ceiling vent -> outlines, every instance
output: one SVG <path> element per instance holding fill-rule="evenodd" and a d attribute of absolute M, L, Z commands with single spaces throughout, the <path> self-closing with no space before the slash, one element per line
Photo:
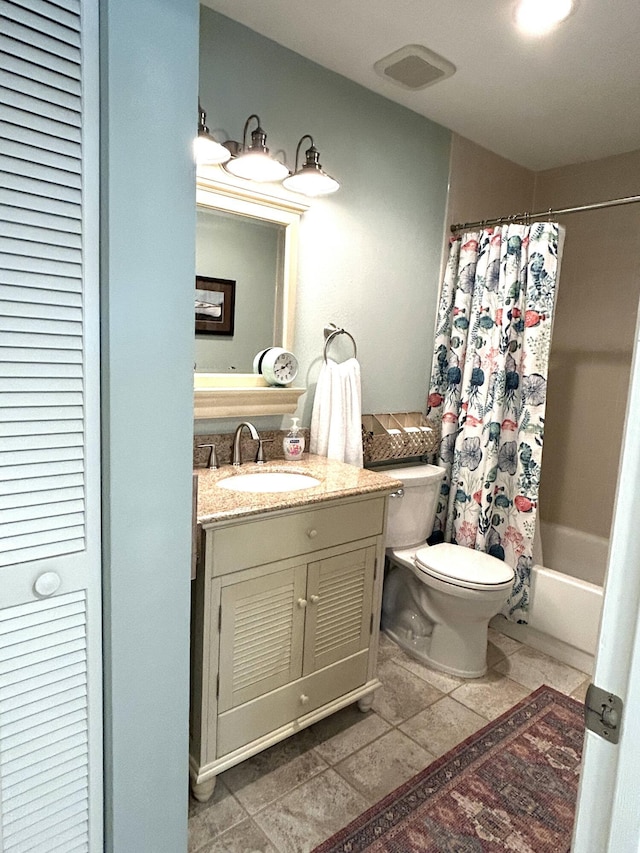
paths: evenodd
<path fill-rule="evenodd" d="M 406 45 L 374 64 L 375 71 L 384 78 L 408 90 L 419 90 L 427 87 L 454 74 L 456 69 L 452 63 L 421 45 Z"/>

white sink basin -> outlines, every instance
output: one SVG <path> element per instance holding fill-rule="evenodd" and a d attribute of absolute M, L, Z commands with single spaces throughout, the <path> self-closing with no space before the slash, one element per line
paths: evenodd
<path fill-rule="evenodd" d="M 218 482 L 218 486 L 229 490 L 247 492 L 281 492 L 301 490 L 310 488 L 320 484 L 320 480 L 309 475 L 292 472 L 280 472 L 266 471 L 230 476 Z"/>

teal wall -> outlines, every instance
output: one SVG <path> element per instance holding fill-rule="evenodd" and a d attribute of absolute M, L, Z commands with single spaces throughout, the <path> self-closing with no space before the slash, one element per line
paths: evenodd
<path fill-rule="evenodd" d="M 423 410 L 432 354 L 433 331 L 444 229 L 451 134 L 448 130 L 325 69 L 205 7 L 201 7 L 199 95 L 211 130 L 218 139 L 241 139 L 244 122 L 251 113 L 259 114 L 272 153 L 284 149 L 291 169 L 298 139 L 307 132 L 313 136 L 324 169 L 342 183 L 338 193 L 315 201 L 303 219 L 294 350 L 301 360 L 301 379 L 310 389 L 303 399 L 304 423 L 310 420 L 313 390 L 321 363 L 324 324 L 334 322 L 350 331 L 356 338 L 363 379 L 363 411 Z M 213 421 L 197 424 L 199 433 L 219 428 Z"/>
<path fill-rule="evenodd" d="M 190 0 L 101 0 L 102 290 L 102 343 L 105 720 L 105 850 L 125 853 L 185 853 L 187 845 L 188 709 L 193 334 L 193 289 L 195 229 L 195 179 L 191 150 L 197 112 L 198 5 Z"/>

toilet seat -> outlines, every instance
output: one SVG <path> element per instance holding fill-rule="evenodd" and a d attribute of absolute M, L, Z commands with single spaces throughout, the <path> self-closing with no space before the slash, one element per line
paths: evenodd
<path fill-rule="evenodd" d="M 424 546 L 416 550 L 414 557 L 416 571 L 452 585 L 468 589 L 481 590 L 497 590 L 508 589 L 513 582 L 514 573 L 510 566 L 497 558 L 482 552 L 449 543 L 442 543 L 432 546 Z"/>

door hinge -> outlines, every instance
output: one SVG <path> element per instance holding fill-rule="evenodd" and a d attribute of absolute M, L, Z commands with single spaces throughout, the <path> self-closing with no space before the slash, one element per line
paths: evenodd
<path fill-rule="evenodd" d="M 374 582 L 377 578 L 378 563 L 378 559 L 376 556 L 374 563 L 374 577 L 373 575 Z"/>
<path fill-rule="evenodd" d="M 220 698 L 219 697 L 220 683 L 220 677 L 219 672 L 216 677 L 216 699 Z"/>
<path fill-rule="evenodd" d="M 621 698 L 590 683 L 585 700 L 585 723 L 587 728 L 613 744 L 617 744 L 619 740 L 623 706 L 623 702 Z"/>
<path fill-rule="evenodd" d="M 219 634 L 221 630 L 222 614 L 222 604 L 219 605 L 218 614 L 218 626 L 217 630 Z"/>
<path fill-rule="evenodd" d="M 373 613 L 371 613 L 370 620 L 370 636 L 373 632 L 373 623 L 374 617 Z"/>

